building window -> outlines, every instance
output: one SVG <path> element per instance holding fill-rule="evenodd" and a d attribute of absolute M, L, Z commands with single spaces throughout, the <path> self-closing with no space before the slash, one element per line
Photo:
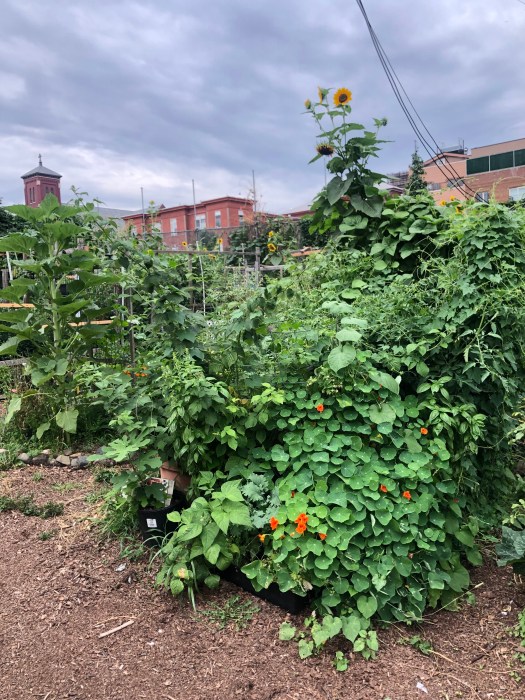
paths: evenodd
<path fill-rule="evenodd" d="M 171 234 L 176 234 L 177 232 L 177 221 L 175 218 L 171 218 L 173 219 L 170 219 L 170 230 Z"/>
<path fill-rule="evenodd" d="M 490 196 L 488 191 L 484 191 L 486 192 L 477 192 L 476 197 L 477 201 L 489 202 L 489 196 Z"/>
<path fill-rule="evenodd" d="M 525 186 L 518 186 L 520 187 L 509 188 L 509 199 L 515 201 L 521 200 L 525 198 Z"/>
<path fill-rule="evenodd" d="M 221 212 L 219 211 L 215 211 L 215 228 L 221 228 Z"/>
<path fill-rule="evenodd" d="M 205 215 L 198 215 L 195 220 L 195 228 L 198 229 L 205 229 L 206 227 L 206 219 Z"/>
<path fill-rule="evenodd" d="M 152 222 L 151 227 L 151 232 L 154 233 L 162 233 L 162 228 L 161 221 L 155 221 L 157 222 Z"/>
<path fill-rule="evenodd" d="M 464 185 L 464 180 L 461 178 L 452 178 L 447 181 L 447 186 L 450 187 L 460 187 Z"/>
<path fill-rule="evenodd" d="M 427 188 L 428 190 L 432 191 L 441 189 L 441 185 L 438 183 L 428 183 Z"/>
<path fill-rule="evenodd" d="M 137 228 L 135 225 L 131 225 L 129 228 L 129 232 L 131 236 L 136 237 L 137 233 Z"/>
<path fill-rule="evenodd" d="M 239 225 L 243 225 L 244 221 L 244 212 L 241 210 L 238 211 Z"/>

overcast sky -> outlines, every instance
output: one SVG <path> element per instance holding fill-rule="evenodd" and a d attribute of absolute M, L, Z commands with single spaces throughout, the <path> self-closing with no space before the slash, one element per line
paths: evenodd
<path fill-rule="evenodd" d="M 0 196 L 4 204 L 23 201 L 22 174 L 36 166 L 41 152 L 44 164 L 62 174 L 63 199 L 72 185 L 104 201 L 110 207 L 140 209 L 140 187 L 144 188 L 145 198 L 167 206 L 192 202 L 191 180 L 195 180 L 197 200 L 225 195 L 248 196 L 254 169 L 257 191 L 265 210 L 280 213 L 306 206 L 325 182 L 321 162 L 308 166 L 317 139 L 313 119 L 304 113 L 304 99 L 317 97 L 317 86 L 349 88 L 353 93 L 353 119 L 370 125 L 374 116 L 390 120 L 382 135 L 389 140 L 376 164 L 381 173 L 407 168 L 414 146 L 414 134 L 398 105 L 377 58 L 363 20 L 354 0 L 82 0 L 2 0 L 0 18 Z M 441 147 L 463 140 L 468 148 L 525 136 L 525 0 L 364 0 L 369 17 L 405 89 Z"/>

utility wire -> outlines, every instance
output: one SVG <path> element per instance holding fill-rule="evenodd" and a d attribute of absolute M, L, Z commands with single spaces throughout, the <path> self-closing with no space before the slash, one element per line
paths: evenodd
<path fill-rule="evenodd" d="M 380 42 L 371 24 L 361 0 L 355 0 L 363 16 L 377 54 L 398 102 L 411 126 L 430 158 L 440 157 L 443 153 L 411 101 Z M 465 182 L 449 162 L 442 163 L 434 162 L 442 173 L 449 179 L 456 181 L 455 186 L 468 198 L 478 194 Z M 432 146 L 421 131 L 414 118 L 404 101 L 400 91 L 400 87 L 419 121 L 435 146 Z"/>

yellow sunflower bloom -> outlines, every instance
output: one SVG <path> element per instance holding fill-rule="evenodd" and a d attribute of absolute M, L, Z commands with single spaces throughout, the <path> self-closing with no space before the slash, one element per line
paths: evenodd
<path fill-rule="evenodd" d="M 268 237 L 271 238 L 274 236 L 274 231 L 269 231 L 268 233 Z"/>
<path fill-rule="evenodd" d="M 312 103 L 310 99 L 306 99 L 308 100 L 305 100 L 304 105 L 307 110 L 311 110 L 312 108 Z"/>
<path fill-rule="evenodd" d="M 343 87 L 336 91 L 333 98 L 334 104 L 337 106 L 348 104 L 352 99 L 352 93 L 348 89 Z"/>
<path fill-rule="evenodd" d="M 318 91 L 319 103 L 323 103 L 328 93 L 328 90 L 320 87 L 318 87 Z"/>
<path fill-rule="evenodd" d="M 334 152 L 334 148 L 330 143 L 326 142 L 322 142 L 322 143 L 317 144 L 316 149 L 319 155 L 327 156 L 331 156 Z"/>
<path fill-rule="evenodd" d="M 268 243 L 267 247 L 270 253 L 272 253 L 276 252 L 277 248 L 272 242 Z"/>
<path fill-rule="evenodd" d="M 222 245 L 223 244 L 223 240 L 222 238 L 218 238 L 217 241 L 218 245 Z"/>
<path fill-rule="evenodd" d="M 447 204 L 446 199 L 445 201 L 444 199 L 440 201 L 440 204 L 441 206 L 445 206 Z"/>
<path fill-rule="evenodd" d="M 182 244 L 183 247 L 187 247 L 187 245 L 188 245 L 186 241 L 183 241 Z"/>

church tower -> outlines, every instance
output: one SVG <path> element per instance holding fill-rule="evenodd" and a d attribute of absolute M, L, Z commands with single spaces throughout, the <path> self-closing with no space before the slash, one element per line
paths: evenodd
<path fill-rule="evenodd" d="M 38 207 L 47 194 L 51 193 L 57 197 L 59 203 L 61 203 L 60 184 L 61 175 L 42 165 L 42 158 L 39 153 L 39 165 L 33 169 L 21 176 L 24 182 L 25 200 L 26 205 L 32 207 Z"/>

